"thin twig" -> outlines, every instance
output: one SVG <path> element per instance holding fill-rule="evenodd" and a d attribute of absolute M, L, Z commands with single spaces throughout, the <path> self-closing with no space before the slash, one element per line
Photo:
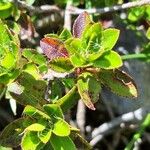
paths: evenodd
<path fill-rule="evenodd" d="M 75 7 L 70 8 L 70 13 L 73 14 L 79 14 L 85 11 L 89 13 L 90 14 L 98 13 L 102 14 L 110 12 L 114 12 L 116 11 L 123 10 L 139 6 L 147 5 L 150 4 L 150 0 L 140 0 L 142 1 L 137 1 L 125 3 L 121 5 L 117 5 L 109 7 L 101 8 L 84 9 L 80 9 Z"/>
<path fill-rule="evenodd" d="M 137 122 L 141 121 L 146 115 L 146 114 L 150 112 L 149 107 L 149 106 L 141 108 L 140 108 L 132 112 L 127 113 L 122 115 L 122 116 L 119 117 L 114 119 L 111 121 L 107 123 L 105 123 L 101 125 L 97 128 L 94 131 L 93 129 L 92 136 L 93 138 L 90 143 L 93 146 L 97 144 L 97 143 L 103 139 L 103 137 L 109 134 L 114 131 L 115 128 L 120 126 L 121 123 L 134 122 L 136 121 Z"/>
<path fill-rule="evenodd" d="M 69 9 L 71 7 L 71 3 L 72 2 L 68 1 L 66 7 L 64 15 L 64 28 L 68 28 L 66 29 L 71 30 L 71 19 L 72 21 L 71 15 Z"/>
<path fill-rule="evenodd" d="M 105 14 L 103 13 L 113 12 L 121 10 L 123 10 L 135 7 L 142 6 L 150 4 L 150 0 L 142 0 L 138 1 L 130 2 L 119 5 L 111 6 L 112 7 L 99 8 L 83 9 L 78 8 L 73 6 L 68 8 L 67 7 L 67 11 L 69 11 L 69 13 L 73 15 L 73 14 L 76 15 L 81 13 L 85 11 L 86 11 L 90 14 L 96 13 Z M 35 13 L 39 14 L 37 13 L 53 12 L 61 13 L 61 12 L 65 10 L 61 10 L 55 5 L 43 5 L 39 7 L 30 6 L 28 5 L 24 2 L 19 0 L 18 2 L 18 6 L 21 8 L 25 9 L 31 12 L 31 13 Z M 13 0 L 14 3 L 15 0 Z"/>
<path fill-rule="evenodd" d="M 86 112 L 86 108 L 82 100 L 79 100 L 78 103 L 76 116 L 77 124 L 82 134 L 83 135 L 84 135 L 85 129 L 85 122 Z"/>
<path fill-rule="evenodd" d="M 53 12 L 60 13 L 60 9 L 55 5 L 43 5 L 39 7 L 31 6 L 26 3 L 26 2 L 18 0 L 18 2 L 17 3 L 19 8 L 28 10 L 29 12 L 37 14 L 42 13 L 52 13 Z M 16 1 L 15 0 L 11 0 L 15 3 L 16 5 Z"/>

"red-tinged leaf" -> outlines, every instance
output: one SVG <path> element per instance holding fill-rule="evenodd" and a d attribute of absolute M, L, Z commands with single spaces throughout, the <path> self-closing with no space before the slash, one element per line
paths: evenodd
<path fill-rule="evenodd" d="M 128 74 L 123 71 L 116 69 L 114 70 L 101 70 L 99 74 L 99 78 L 104 85 L 111 89 L 111 91 L 120 96 L 121 96 L 129 98 L 136 98 L 138 94 L 136 85 L 133 79 Z"/>
<path fill-rule="evenodd" d="M 47 37 L 43 38 L 40 42 L 41 49 L 42 49 L 44 54 L 51 60 L 55 58 L 62 57 L 68 57 L 68 53 L 65 47 L 63 42 L 60 40 L 54 38 Z"/>
<path fill-rule="evenodd" d="M 73 36 L 79 38 L 81 37 L 82 33 L 86 26 L 87 25 L 92 22 L 88 13 L 86 12 L 81 13 L 79 16 L 78 16 L 74 22 L 73 27 Z"/>

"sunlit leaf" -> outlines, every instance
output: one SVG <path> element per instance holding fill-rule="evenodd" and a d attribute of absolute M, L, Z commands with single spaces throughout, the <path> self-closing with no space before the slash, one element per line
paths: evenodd
<path fill-rule="evenodd" d="M 46 60 L 44 56 L 41 54 L 40 54 L 34 50 L 32 49 L 23 49 L 22 55 L 26 58 L 27 58 L 29 62 L 30 62 L 30 61 L 35 63 L 39 65 L 46 64 Z"/>
<path fill-rule="evenodd" d="M 44 129 L 43 131 L 39 132 L 38 131 L 38 136 L 41 141 L 46 144 L 49 140 L 51 136 L 52 132 L 52 130 L 50 129 Z"/>
<path fill-rule="evenodd" d="M 101 90 L 100 82 L 97 81 L 95 77 L 91 74 L 87 72 L 85 72 L 81 74 L 78 79 L 77 83 L 78 91 L 83 101 L 87 107 L 93 110 L 95 110 L 94 104 L 92 103 L 95 103 L 99 98 L 99 94 Z"/>
<path fill-rule="evenodd" d="M 28 131 L 30 132 L 26 132 L 23 137 L 22 140 L 21 144 L 22 150 L 36 150 L 36 149 L 40 143 L 41 142 L 37 135 L 37 132 Z"/>
<path fill-rule="evenodd" d="M 49 119 L 51 118 L 45 113 L 39 110 L 32 106 L 28 105 L 24 108 L 23 113 L 25 115 L 27 115 L 34 118 L 42 118 L 40 117 L 44 118 Z"/>
<path fill-rule="evenodd" d="M 41 74 L 40 76 L 38 69 L 36 65 L 32 63 L 29 63 L 25 65 L 23 69 L 23 71 L 28 73 L 32 75 L 35 79 L 40 79 L 41 78 Z"/>
<path fill-rule="evenodd" d="M 107 29 L 103 31 L 102 36 L 102 41 L 101 46 L 102 44 L 103 49 L 107 50 L 111 50 L 113 48 L 117 41 L 118 40 L 120 31 L 116 29 L 110 28 L 111 29 Z"/>
<path fill-rule="evenodd" d="M 61 57 L 54 59 L 48 63 L 48 66 L 53 70 L 57 72 L 63 73 L 68 72 L 72 72 L 74 67 L 73 66 L 70 60 L 69 59 L 69 58 L 68 58 Z"/>
<path fill-rule="evenodd" d="M 27 131 L 43 131 L 45 128 L 45 126 L 41 124 L 37 123 L 33 123 L 35 124 L 32 124 L 25 129 Z"/>
<path fill-rule="evenodd" d="M 70 133 L 70 125 L 62 119 L 60 117 L 54 124 L 54 126 L 52 132 L 58 136 L 68 136 Z"/>
<path fill-rule="evenodd" d="M 12 12 L 13 8 L 13 6 L 11 2 L 7 2 L 3 3 L 5 2 L 0 2 L 0 18 L 4 19 L 10 16 Z"/>
<path fill-rule="evenodd" d="M 76 150 L 76 148 L 72 140 L 70 140 L 72 139 L 67 136 L 68 137 L 60 137 L 53 134 L 51 137 L 50 142 L 52 146 L 54 149 L 55 150 Z"/>
<path fill-rule="evenodd" d="M 1 59 L 0 65 L 8 69 L 10 69 L 15 66 L 16 59 L 15 59 L 14 55 L 10 52 L 6 54 L 2 60 Z"/>
<path fill-rule="evenodd" d="M 92 24 L 90 28 L 86 29 L 84 33 L 83 32 L 82 40 L 86 42 L 87 46 L 86 51 L 88 51 L 88 53 L 90 53 L 99 51 L 100 47 L 101 48 L 102 32 L 102 25 L 98 22 L 99 23 L 94 23 L 93 26 Z"/>
<path fill-rule="evenodd" d="M 99 78 L 104 85 L 111 89 L 111 91 L 120 96 L 126 97 L 128 98 L 132 98 L 137 97 L 138 94 L 136 85 L 134 81 L 128 74 L 123 71 L 121 71 L 117 69 L 113 70 L 101 70 L 99 74 Z"/>
<path fill-rule="evenodd" d="M 99 57 L 99 58 L 94 61 L 93 62 L 93 66 L 95 67 L 107 69 L 111 69 L 118 68 L 122 66 L 122 60 L 119 54 L 114 51 L 108 51 L 104 53 Z"/>

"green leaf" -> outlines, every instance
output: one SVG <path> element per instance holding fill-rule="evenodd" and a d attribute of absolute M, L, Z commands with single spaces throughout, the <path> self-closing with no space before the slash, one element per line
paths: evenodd
<path fill-rule="evenodd" d="M 70 133 L 70 125 L 62 119 L 60 118 L 58 119 L 57 120 L 54 124 L 53 130 L 52 131 L 55 135 L 60 136 L 68 136 Z"/>
<path fill-rule="evenodd" d="M 12 82 L 18 77 L 20 73 L 19 69 L 14 69 L 16 70 L 9 71 L 4 73 L 0 75 L 0 83 L 7 84 Z"/>
<path fill-rule="evenodd" d="M 48 115 L 41 111 L 32 106 L 28 105 L 24 108 L 23 114 L 27 115 L 31 117 L 39 119 L 39 118 L 43 118 L 50 119 L 50 117 Z"/>
<path fill-rule="evenodd" d="M 10 52 L 6 54 L 2 60 L 1 59 L 0 65 L 8 69 L 10 69 L 14 67 L 15 67 L 16 60 L 14 56 L 11 52 Z"/>
<path fill-rule="evenodd" d="M 89 65 L 88 64 L 88 62 L 82 57 L 83 56 L 79 54 L 75 54 L 71 56 L 70 55 L 70 60 L 74 67 L 81 67 Z"/>
<path fill-rule="evenodd" d="M 69 52 L 70 55 L 77 54 L 81 53 L 81 55 L 84 51 L 85 52 L 86 47 L 86 43 L 81 40 L 82 39 L 76 38 L 72 38 L 68 39 L 65 43 L 65 47 L 66 47 L 68 52 Z"/>
<path fill-rule="evenodd" d="M 107 69 L 111 69 L 118 68 L 122 66 L 122 60 L 119 54 L 114 51 L 108 51 L 104 53 L 100 56 L 100 57 L 93 62 L 93 66 L 95 67 Z"/>
<path fill-rule="evenodd" d="M 77 89 L 75 85 L 67 94 L 58 100 L 57 99 L 56 104 L 60 106 L 63 112 L 65 112 L 71 108 L 78 102 L 79 98 L 79 94 L 77 93 Z"/>
<path fill-rule="evenodd" d="M 104 85 L 111 89 L 111 91 L 120 96 L 121 96 L 129 98 L 133 98 L 137 97 L 137 93 L 138 94 L 136 85 L 134 81 L 128 74 L 123 71 L 121 71 L 117 69 L 113 70 L 101 70 L 99 73 L 99 78 Z"/>
<path fill-rule="evenodd" d="M 21 72 L 23 73 L 18 77 L 17 82 L 12 83 L 8 85 L 8 91 L 9 91 L 11 96 L 16 100 L 23 105 L 30 105 L 34 107 L 41 108 L 42 105 L 47 103 L 46 102 L 44 99 L 45 92 L 46 86 L 46 82 L 42 80 L 35 80 L 35 78 L 29 74 L 25 72 Z"/>
<path fill-rule="evenodd" d="M 91 74 L 87 72 L 85 72 L 81 74 L 78 79 L 77 82 L 78 91 L 83 101 L 87 107 L 93 110 L 95 110 L 95 108 L 93 104 L 94 103 L 99 99 L 99 94 L 101 90 L 100 82 L 97 81 L 95 77 Z"/>
<path fill-rule="evenodd" d="M 4 19 L 10 16 L 12 12 L 13 8 L 13 7 L 12 3 L 8 2 L 0 2 L 0 18 Z"/>
<path fill-rule="evenodd" d="M 51 144 L 54 149 L 55 150 L 77 150 L 73 142 L 68 136 L 66 137 L 60 137 L 53 134 L 52 135 L 50 141 Z"/>
<path fill-rule="evenodd" d="M 0 20 L 0 56 L 1 58 L 1 54 L 5 52 L 9 52 L 10 51 L 15 54 L 18 54 L 19 45 L 17 44 L 16 39 L 16 35 L 12 35 L 11 31 L 10 31 L 6 25 Z"/>
<path fill-rule="evenodd" d="M 117 41 L 118 40 L 120 31 L 116 29 L 110 28 L 111 29 L 107 29 L 103 31 L 102 36 L 102 41 L 101 46 L 102 46 L 104 50 L 111 50 L 113 48 Z"/>
<path fill-rule="evenodd" d="M 43 131 L 39 132 L 38 131 L 38 136 L 41 141 L 45 144 L 49 141 L 50 137 L 51 137 L 52 131 L 51 129 L 44 129 Z"/>
<path fill-rule="evenodd" d="M 66 41 L 68 39 L 72 37 L 72 36 L 71 32 L 67 29 L 66 28 L 64 29 L 63 30 L 59 36 L 59 37 L 62 41 Z"/>
<path fill-rule="evenodd" d="M 100 47 L 101 48 L 102 32 L 102 25 L 99 23 L 94 23 L 89 29 L 86 30 L 88 31 L 84 33 L 83 36 L 82 40 L 84 41 L 85 39 L 87 46 L 86 51 L 88 51 L 88 53 L 91 53 L 99 51 Z"/>
<path fill-rule="evenodd" d="M 21 144 L 22 150 L 36 150 L 41 141 L 40 140 L 37 135 L 37 132 L 33 132 L 31 130 L 30 132 L 26 132 L 23 137 L 22 140 Z"/>
<path fill-rule="evenodd" d="M 137 7 L 130 9 L 130 10 L 128 14 L 128 18 L 130 21 L 135 22 L 140 19 L 143 15 L 145 11 L 145 8 L 143 7 Z"/>
<path fill-rule="evenodd" d="M 57 72 L 65 73 L 66 72 L 72 72 L 74 67 L 73 66 L 70 61 L 69 58 L 61 57 L 57 58 L 56 58 L 50 61 L 48 65 L 51 69 Z"/>
<path fill-rule="evenodd" d="M 46 113 L 50 116 L 63 118 L 63 114 L 61 109 L 59 105 L 55 104 L 46 104 L 48 105 L 44 105 L 43 107 Z"/>
<path fill-rule="evenodd" d="M 150 27 L 149 27 L 146 33 L 146 37 L 150 40 Z"/>
<path fill-rule="evenodd" d="M 63 91 L 64 85 L 58 80 L 53 80 L 51 84 L 51 95 L 50 93 L 49 98 L 53 101 L 57 100 L 63 96 Z"/>
<path fill-rule="evenodd" d="M 45 126 L 41 124 L 37 123 L 33 123 L 35 124 L 32 124 L 25 129 L 27 131 L 43 131 L 45 128 Z"/>
<path fill-rule="evenodd" d="M 40 76 L 39 71 L 36 65 L 32 63 L 29 63 L 27 64 L 23 67 L 23 71 L 27 73 L 32 75 L 36 80 L 41 78 L 41 74 Z"/>
<path fill-rule="evenodd" d="M 36 64 L 40 65 L 45 64 L 46 64 L 46 60 L 44 56 L 41 54 L 40 54 L 36 51 L 32 49 L 23 49 L 22 55 L 30 61 L 35 63 Z"/>
<path fill-rule="evenodd" d="M 7 125 L 3 131 L 1 132 L 0 139 L 1 139 L 0 141 L 0 145 L 8 147 L 14 147 L 18 146 L 21 142 L 21 139 L 25 128 L 34 122 L 35 121 L 30 119 L 32 118 L 27 118 L 28 117 L 24 118 L 20 118 Z"/>

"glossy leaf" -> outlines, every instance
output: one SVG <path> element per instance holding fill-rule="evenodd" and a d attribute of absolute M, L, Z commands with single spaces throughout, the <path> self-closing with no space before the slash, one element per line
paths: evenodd
<path fill-rule="evenodd" d="M 70 140 L 72 139 L 67 136 L 68 137 L 60 137 L 53 134 L 51 137 L 50 142 L 52 146 L 54 149 L 55 150 L 77 150 L 72 140 Z"/>
<path fill-rule="evenodd" d="M 77 83 L 78 91 L 83 101 L 87 107 L 93 110 L 95 110 L 94 104 L 92 103 L 95 103 L 99 98 L 99 94 L 101 90 L 100 82 L 97 81 L 95 77 L 91 74 L 87 72 L 85 72 L 81 74 L 78 79 Z"/>
<path fill-rule="evenodd" d="M 60 136 L 68 136 L 70 133 L 70 125 L 62 119 L 60 117 L 54 124 L 53 130 L 52 131 L 55 135 Z"/>
<path fill-rule="evenodd" d="M 6 54 L 2 60 L 1 59 L 0 65 L 8 69 L 13 69 L 11 68 L 15 67 L 16 60 L 14 56 L 11 52 L 10 52 Z"/>
<path fill-rule="evenodd" d="M 40 140 L 37 135 L 37 132 L 36 132 L 28 131 L 30 132 L 26 132 L 23 137 L 22 140 L 21 144 L 22 150 L 36 150 L 41 141 Z"/>
<path fill-rule="evenodd" d="M 137 97 L 138 94 L 136 85 L 134 81 L 128 74 L 123 71 L 121 71 L 117 69 L 113 70 L 104 70 L 100 71 L 99 76 L 99 78 L 104 85 L 111 89 L 111 91 L 120 96 L 126 97 L 129 98 L 133 98 Z"/>
<path fill-rule="evenodd" d="M 85 28 L 88 24 L 92 22 L 88 13 L 86 12 L 81 13 L 79 16 L 78 16 L 74 22 L 73 27 L 73 36 L 79 38 L 80 38 Z"/>
<path fill-rule="evenodd" d="M 55 104 L 46 104 L 48 105 L 44 105 L 43 107 L 46 113 L 50 116 L 54 117 L 58 117 L 63 118 L 63 114 L 61 109 L 59 105 Z"/>
<path fill-rule="evenodd" d="M 74 67 L 69 59 L 70 58 L 58 57 L 60 58 L 56 58 L 49 62 L 48 65 L 51 69 L 57 72 L 64 73 L 68 72 L 72 72 Z"/>
<path fill-rule="evenodd" d="M 51 60 L 55 58 L 62 57 L 68 57 L 68 53 L 65 47 L 63 42 L 62 41 L 55 38 L 46 37 L 44 38 L 40 41 L 41 50 L 42 49 L 44 54 Z"/>
<path fill-rule="evenodd" d="M 41 141 L 45 144 L 49 141 L 52 133 L 52 130 L 50 129 L 44 129 L 43 131 L 39 132 L 38 131 L 38 136 Z"/>
<path fill-rule="evenodd" d="M 122 66 L 122 60 L 119 54 L 114 51 L 108 51 L 104 53 L 99 57 L 99 58 L 94 61 L 93 62 L 93 66 L 95 67 L 107 69 L 111 69 L 118 68 Z"/>
<path fill-rule="evenodd" d="M 101 44 L 104 50 L 111 50 L 113 48 L 117 41 L 118 40 L 120 31 L 116 29 L 110 28 L 111 29 L 107 29 L 103 31 L 102 36 L 102 43 Z"/>
<path fill-rule="evenodd" d="M 43 131 L 45 128 L 45 126 L 41 124 L 37 123 L 33 123 L 35 124 L 32 124 L 25 129 L 27 131 Z"/>
<path fill-rule="evenodd" d="M 34 120 L 32 120 L 29 118 L 21 118 L 19 119 L 18 119 L 14 121 L 5 127 L 5 128 L 0 135 L 0 145 L 8 147 L 14 147 L 18 146 L 21 142 L 21 139 L 23 135 L 24 129 L 28 126 L 34 122 Z"/>

